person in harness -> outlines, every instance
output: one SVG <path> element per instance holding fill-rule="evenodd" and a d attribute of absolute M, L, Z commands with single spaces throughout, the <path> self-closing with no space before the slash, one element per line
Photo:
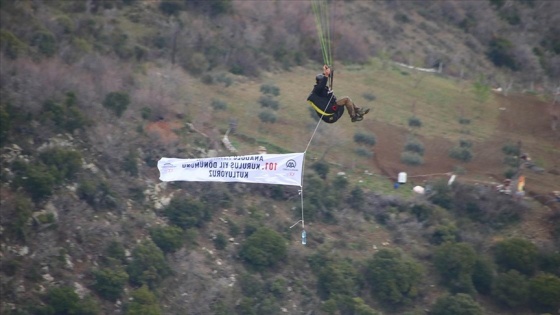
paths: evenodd
<path fill-rule="evenodd" d="M 323 73 L 316 75 L 316 83 L 311 93 L 307 99 L 310 104 L 320 118 L 327 123 L 335 123 L 343 114 L 346 107 L 347 110 L 352 122 L 360 121 L 363 120 L 363 116 L 369 112 L 369 109 L 362 109 L 355 106 L 355 105 L 349 97 L 344 97 L 338 100 L 331 89 L 327 85 L 329 76 L 331 75 L 331 70 L 327 65 L 323 65 Z"/>

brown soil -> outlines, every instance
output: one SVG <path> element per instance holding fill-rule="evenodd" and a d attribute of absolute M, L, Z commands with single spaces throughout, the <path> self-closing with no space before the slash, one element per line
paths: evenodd
<path fill-rule="evenodd" d="M 493 185 L 498 185 L 505 179 L 504 174 L 506 169 L 502 147 L 507 143 L 521 144 L 521 153 L 527 153 L 533 162 L 545 170 L 538 173 L 529 169 L 523 169 L 520 174 L 526 177 L 526 199 L 535 201 L 542 206 L 534 208 L 515 233 L 519 233 L 536 241 L 545 241 L 550 239 L 554 225 L 559 223 L 554 218 L 560 217 L 560 203 L 556 201 L 553 191 L 560 191 L 560 125 L 554 130 L 552 126 L 555 114 L 558 118 L 560 104 L 554 106 L 527 96 L 519 95 L 506 96 L 499 95 L 499 118 L 492 137 L 473 144 L 474 159 L 467 163 L 461 163 L 448 157 L 448 149 L 456 144 L 447 139 L 435 137 L 429 138 L 419 137 L 425 147 L 424 164 L 416 167 L 407 167 L 400 162 L 400 155 L 409 131 L 381 122 L 374 122 L 373 132 L 378 136 L 378 142 L 375 146 L 376 157 L 374 163 L 379 173 L 395 181 L 399 172 L 407 172 L 409 183 L 422 185 L 423 181 L 440 177 L 449 178 L 449 173 L 459 166 L 465 170 L 465 175 L 458 175 L 457 180 Z"/>
<path fill-rule="evenodd" d="M 463 163 L 448 157 L 448 150 L 456 144 L 443 137 L 418 137 L 425 147 L 424 164 L 420 166 L 407 166 L 400 162 L 400 155 L 408 134 L 408 130 L 381 122 L 374 122 L 372 130 L 379 137 L 375 147 L 376 158 L 375 163 L 380 173 L 392 179 L 396 179 L 399 172 L 406 171 L 411 182 L 420 183 L 425 180 L 441 176 L 449 177 L 448 173 L 453 172 L 456 167 L 462 167 L 466 174 L 458 176 L 463 180 L 476 181 L 483 183 L 500 183 L 504 178 L 506 167 L 503 162 L 505 155 L 502 151 L 502 147 L 508 143 L 520 144 L 523 153 L 527 153 L 537 166 L 544 168 L 544 173 L 537 173 L 530 170 L 524 170 L 523 174 L 526 178 L 526 190 L 538 194 L 547 194 L 555 190 L 560 190 L 560 126 L 554 131 L 551 126 L 553 110 L 549 104 L 521 95 L 506 97 L 499 95 L 499 117 L 493 136 L 483 141 L 474 142 L 472 150 L 474 157 L 469 163 Z M 560 110 L 560 105 L 556 105 L 556 111 Z M 476 121 L 471 128 L 476 128 Z"/>

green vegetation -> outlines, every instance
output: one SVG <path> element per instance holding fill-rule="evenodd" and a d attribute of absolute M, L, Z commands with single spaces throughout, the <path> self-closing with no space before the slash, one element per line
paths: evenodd
<path fill-rule="evenodd" d="M 167 227 L 163 226 L 161 227 L 155 227 L 150 229 L 150 235 L 155 244 L 165 253 L 169 253 L 174 252 L 181 248 L 183 244 L 183 231 L 181 228 L 174 226 L 169 226 Z"/>
<path fill-rule="evenodd" d="M 376 138 L 374 134 L 365 133 L 361 132 L 358 132 L 354 134 L 354 141 L 358 144 L 369 146 L 374 146 L 376 143 Z"/>
<path fill-rule="evenodd" d="M 161 309 L 157 301 L 155 294 L 146 286 L 143 286 L 136 290 L 132 294 L 132 299 L 130 303 L 126 306 L 126 315 L 158 315 L 162 314 Z"/>
<path fill-rule="evenodd" d="M 156 246 L 152 241 L 145 241 L 134 248 L 132 252 L 132 259 L 127 268 L 127 272 L 130 278 L 130 281 L 135 285 L 147 285 L 151 288 L 155 288 L 163 279 L 171 274 L 171 271 L 161 249 Z"/>
<path fill-rule="evenodd" d="M 538 310 L 552 312 L 558 309 L 560 305 L 560 278 L 550 274 L 544 274 L 544 273 L 536 276 L 529 281 L 529 294 L 531 303 L 534 308 Z"/>
<path fill-rule="evenodd" d="M 392 304 L 406 304 L 411 303 L 413 299 L 417 297 L 419 293 L 419 287 L 423 274 L 420 264 L 410 259 L 405 257 L 399 251 L 393 250 L 382 249 L 374 255 L 373 259 L 368 262 L 366 274 L 368 282 L 372 288 L 372 292 L 380 300 L 385 303 Z"/>
<path fill-rule="evenodd" d="M 310 1 L 283 1 L 274 6 L 256 5 L 243 1 L 2 1 L 0 8 L 0 81 L 1 212 L 0 239 L 2 244 L 1 283 L 2 314 L 282 314 L 314 312 L 324 314 L 482 314 L 486 308 L 497 314 L 555 312 L 559 306 L 559 254 L 553 250 L 560 238 L 560 228 L 547 228 L 559 218 L 548 213 L 528 194 L 522 201 L 496 193 L 491 185 L 469 185 L 470 180 L 499 182 L 501 173 L 476 173 L 481 159 L 493 166 L 502 159 L 509 175 L 515 174 L 522 147 L 550 170 L 527 182 L 533 190 L 549 189 L 557 148 L 538 133 L 549 127 L 510 116 L 516 105 L 524 105 L 523 114 L 540 113 L 559 77 L 556 40 L 559 29 L 543 17 L 544 11 L 557 12 L 554 1 L 482 1 L 475 6 L 466 2 L 403 2 L 398 6 L 379 2 L 337 1 L 339 14 L 353 13 L 354 22 L 336 27 L 336 95 L 349 95 L 364 109 L 375 99 L 376 105 L 362 123 L 318 124 L 305 99 L 322 64 L 316 50 L 318 43 L 310 18 Z M 313 132 L 306 158 L 303 191 L 301 187 L 237 183 L 159 182 L 156 166 L 160 156 L 194 158 L 225 155 L 219 141 L 226 130 L 242 156 L 263 144 L 271 154 L 302 150 Z M 490 87 L 508 82 L 511 95 L 526 88 L 543 100 L 537 102 L 527 94 L 515 98 L 491 92 Z M 392 177 L 410 167 L 410 183 L 395 190 Z M 424 175 L 445 166 L 461 176 L 448 186 L 446 175 Z M 441 73 L 418 72 L 392 62 L 439 69 Z M 426 185 L 425 196 L 412 195 L 411 185 Z M 300 245 L 300 225 L 307 231 L 307 245 Z M 488 37 L 497 26 L 500 35 Z M 548 28 L 541 35 L 531 30 Z M 387 45 L 374 45 L 381 38 Z"/>
<path fill-rule="evenodd" d="M 453 293 L 466 293 L 471 294 L 475 292 L 474 285 L 472 281 L 473 270 L 477 259 L 476 253 L 472 247 L 466 243 L 445 243 L 436 249 L 434 257 L 434 263 L 441 276 L 443 282 Z"/>
<path fill-rule="evenodd" d="M 217 111 L 223 111 L 227 109 L 227 103 L 221 100 L 215 99 L 213 99 L 211 104 L 212 108 Z"/>
<path fill-rule="evenodd" d="M 492 295 L 499 301 L 512 308 L 520 306 L 525 306 L 528 300 L 529 294 L 529 283 L 526 276 L 515 270 L 510 270 L 504 273 L 500 274 L 496 277 L 494 286 L 492 290 Z"/>
<path fill-rule="evenodd" d="M 228 242 L 224 234 L 220 233 L 218 233 L 214 239 L 213 241 L 214 245 L 215 248 L 219 250 L 224 250 L 226 247 L 228 243 Z"/>
<path fill-rule="evenodd" d="M 59 287 L 52 287 L 45 295 L 46 306 L 40 307 L 36 310 L 38 314 L 53 315 L 57 314 L 64 315 L 78 314 L 89 315 L 96 315 L 99 311 L 99 307 L 95 301 L 90 298 L 86 298 L 82 299 L 76 294 L 72 288 L 64 286 Z"/>
<path fill-rule="evenodd" d="M 113 111 L 117 117 L 121 117 L 124 112 L 128 107 L 130 103 L 130 98 L 127 92 L 119 91 L 115 91 L 107 94 L 103 102 L 103 106 L 108 109 Z"/>
<path fill-rule="evenodd" d="M 454 147 L 449 150 L 449 157 L 458 160 L 462 162 L 468 162 L 472 160 L 473 159 L 473 155 L 471 147 L 472 147 L 472 142 L 465 140 L 461 139 L 458 146 Z"/>
<path fill-rule="evenodd" d="M 266 228 L 260 228 L 248 237 L 246 241 L 242 245 L 239 254 L 242 259 L 257 270 L 262 270 L 279 265 L 283 261 L 286 259 L 287 253 L 287 249 L 286 240 L 279 234 L 273 230 Z"/>
<path fill-rule="evenodd" d="M 275 112 L 270 110 L 264 109 L 266 110 L 261 111 L 258 115 L 259 118 L 262 123 L 270 124 L 274 124 L 277 120 L 277 116 Z"/>
<path fill-rule="evenodd" d="M 104 268 L 99 270 L 95 270 L 93 273 L 95 280 L 93 287 L 101 297 L 109 300 L 114 301 L 120 298 L 123 292 L 124 286 L 128 281 L 129 278 L 127 273 L 121 268 L 114 269 L 113 267 L 109 268 Z"/>
<path fill-rule="evenodd" d="M 470 296 L 466 294 L 460 293 L 455 295 L 439 298 L 432 308 L 431 314 L 438 315 L 484 315 L 484 309 Z"/>
<path fill-rule="evenodd" d="M 266 95 L 279 96 L 280 94 L 280 88 L 277 86 L 273 84 L 262 84 L 260 88 L 260 92 Z"/>
<path fill-rule="evenodd" d="M 513 238 L 499 242 L 495 247 L 495 259 L 497 264 L 504 270 L 508 270 L 513 269 L 527 275 L 533 274 L 537 267 L 538 253 L 538 247 L 526 239 Z"/>
<path fill-rule="evenodd" d="M 88 179 L 84 179 L 79 181 L 77 190 L 77 194 L 79 198 L 85 201 L 96 210 L 107 209 L 114 209 L 117 205 L 117 196 L 116 194 L 106 181 L 95 178 L 90 178 Z"/>
<path fill-rule="evenodd" d="M 76 94 L 73 92 L 66 93 L 66 98 L 62 104 L 49 99 L 43 105 L 43 109 L 41 115 L 41 120 L 52 120 L 59 130 L 69 132 L 71 133 L 78 129 L 83 129 L 91 124 L 90 120 L 84 115 L 78 107 Z"/>
<path fill-rule="evenodd" d="M 417 138 L 412 135 L 408 137 L 401 154 L 401 162 L 405 163 L 405 164 L 413 166 L 417 166 L 423 164 L 424 146 Z"/>
<path fill-rule="evenodd" d="M 172 199 L 169 205 L 164 209 L 164 213 L 171 223 L 185 230 L 194 227 L 201 227 L 207 221 L 211 219 L 211 214 L 208 208 L 202 202 L 181 197 L 177 197 Z"/>

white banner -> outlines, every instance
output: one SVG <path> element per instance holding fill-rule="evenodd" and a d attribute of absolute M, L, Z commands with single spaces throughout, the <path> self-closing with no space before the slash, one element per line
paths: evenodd
<path fill-rule="evenodd" d="M 161 158 L 158 162 L 158 167 L 161 181 L 199 181 L 232 182 L 259 183 L 301 186 L 304 156 L 304 153 L 293 153 L 289 154 L 269 154 L 238 156 L 193 159 Z"/>

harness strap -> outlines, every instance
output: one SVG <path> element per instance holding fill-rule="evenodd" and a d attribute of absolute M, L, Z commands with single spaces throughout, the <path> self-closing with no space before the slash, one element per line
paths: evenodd
<path fill-rule="evenodd" d="M 320 114 L 324 116 L 332 116 L 335 114 L 333 113 L 327 113 L 325 112 L 311 101 L 312 100 L 307 100 L 314 109 L 316 111 Z"/>

